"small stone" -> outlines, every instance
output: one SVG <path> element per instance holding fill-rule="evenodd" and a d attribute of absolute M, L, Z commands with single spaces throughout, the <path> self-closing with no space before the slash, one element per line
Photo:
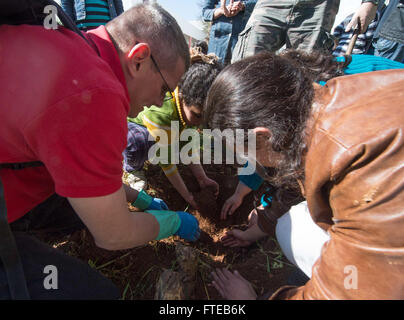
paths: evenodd
<path fill-rule="evenodd" d="M 184 300 L 185 298 L 184 290 L 180 273 L 168 269 L 164 269 L 159 278 L 156 287 L 155 300 Z"/>

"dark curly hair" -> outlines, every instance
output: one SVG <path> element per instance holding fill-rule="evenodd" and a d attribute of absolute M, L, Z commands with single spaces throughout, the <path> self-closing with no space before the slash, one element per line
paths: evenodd
<path fill-rule="evenodd" d="M 199 48 L 200 48 L 201 52 L 206 55 L 208 52 L 208 45 L 206 41 L 198 41 L 194 46 L 194 47 Z"/>
<path fill-rule="evenodd" d="M 335 61 L 335 57 L 330 54 L 319 51 L 306 52 L 293 49 L 288 49 L 280 53 L 280 56 L 291 61 L 289 62 L 297 65 L 297 66 L 302 68 L 313 81 L 318 82 L 322 81 L 326 82 L 331 79 L 340 76 L 344 76 L 344 69 L 349 65 L 352 60 L 351 56 L 344 56 L 346 61 L 342 62 Z"/>
<path fill-rule="evenodd" d="M 222 65 L 213 57 L 200 53 L 191 58 L 191 65 L 187 72 L 182 77 L 178 85 L 180 99 L 188 106 L 195 106 L 202 109 L 206 100 L 207 94 L 213 82 L 222 69 Z"/>
<path fill-rule="evenodd" d="M 303 155 L 306 151 L 305 134 L 306 123 L 309 116 L 314 95 L 312 80 L 303 69 L 292 63 L 287 59 L 269 52 L 264 52 L 237 62 L 226 67 L 213 83 L 209 92 L 204 111 L 204 124 L 211 128 L 226 129 L 253 129 L 257 127 L 265 127 L 271 130 L 270 142 L 274 151 L 280 152 L 283 156 L 279 164 L 269 182 L 277 187 L 298 189 L 297 179 L 304 179 Z"/>

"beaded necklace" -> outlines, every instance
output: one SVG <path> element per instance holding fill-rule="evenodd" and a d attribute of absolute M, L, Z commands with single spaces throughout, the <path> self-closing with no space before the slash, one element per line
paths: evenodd
<path fill-rule="evenodd" d="M 181 110 L 181 106 L 179 98 L 179 92 L 178 87 L 177 87 L 174 92 L 175 101 L 177 108 L 179 116 L 181 122 L 184 127 L 186 126 L 186 122 L 184 121 L 183 116 Z"/>

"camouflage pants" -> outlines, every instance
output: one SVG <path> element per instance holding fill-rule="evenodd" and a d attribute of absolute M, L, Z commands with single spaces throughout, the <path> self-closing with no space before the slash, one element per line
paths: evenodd
<path fill-rule="evenodd" d="M 330 33 L 332 27 L 339 7 L 340 0 L 258 0 L 253 12 L 245 28 L 240 34 L 235 48 L 233 52 L 232 62 L 234 62 L 257 53 L 264 50 L 275 52 L 286 44 L 286 48 L 294 48 L 307 51 L 310 51 L 314 49 L 331 50 L 334 44 L 333 38 Z"/>

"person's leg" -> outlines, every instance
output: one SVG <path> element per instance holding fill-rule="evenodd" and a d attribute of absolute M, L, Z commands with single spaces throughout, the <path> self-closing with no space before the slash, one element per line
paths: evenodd
<path fill-rule="evenodd" d="M 239 35 L 237 43 L 233 51 L 231 63 L 253 55 L 265 50 L 274 52 L 280 49 L 285 44 L 286 26 L 286 20 L 292 8 L 295 1 L 289 0 L 277 0 L 273 1 L 258 1 L 248 22 L 244 30 Z"/>
<path fill-rule="evenodd" d="M 375 50 L 375 55 L 399 62 L 403 62 L 404 58 L 404 5 L 403 1 L 396 0 L 390 2 L 384 12 L 380 21 L 374 37 L 373 43 Z"/>
<path fill-rule="evenodd" d="M 404 45 L 401 43 L 393 41 L 380 37 L 373 41 L 374 53 L 375 56 L 378 56 L 386 58 L 392 60 L 400 62 L 403 62 L 404 58 Z"/>
<path fill-rule="evenodd" d="M 290 211 L 279 219 L 276 226 L 276 236 L 280 246 L 287 259 L 298 267 L 309 277 L 311 277 L 312 267 L 317 259 L 320 257 L 322 245 L 329 240 L 329 235 L 322 229 L 314 223 L 309 212 L 306 201 L 292 207 Z"/>
<path fill-rule="evenodd" d="M 339 6 L 339 0 L 313 0 L 311 1 L 298 1 L 296 5 L 293 9 L 293 13 L 290 15 L 288 27 L 286 43 L 288 48 L 293 48 L 306 51 L 311 51 L 314 49 L 332 52 L 334 45 L 334 41 L 335 37 L 330 34 Z"/>
<path fill-rule="evenodd" d="M 149 140 L 149 134 L 147 128 L 132 122 L 128 122 L 128 127 L 127 146 L 123 154 L 124 158 L 124 163 L 125 179 L 126 183 L 134 189 L 139 191 L 145 188 L 147 183 L 145 174 L 141 171 L 143 167 L 144 163 L 148 158 L 148 152 L 150 148 L 154 142 Z"/>
<path fill-rule="evenodd" d="M 10 224 L 11 229 L 14 231 L 18 231 L 34 233 L 37 231 L 43 232 L 63 234 L 68 234 L 85 228 L 84 224 L 73 209 L 67 199 L 56 194 L 54 194 L 46 200 L 28 212 L 28 213 L 18 220 Z"/>
<path fill-rule="evenodd" d="M 118 298 L 118 291 L 111 281 L 103 277 L 85 263 L 65 254 L 60 250 L 54 249 L 34 237 L 37 233 L 65 235 L 84 228 L 85 226 L 73 209 L 67 199 L 55 194 L 31 210 L 20 219 L 10 224 L 21 260 L 29 292 L 32 299 L 113 299 Z M 10 299 L 8 285 L 4 268 L 0 261 L 0 299 Z M 52 281 L 57 281 L 58 289 L 47 289 L 44 283 L 48 271 L 46 266 L 50 266 L 52 272 L 57 271 Z"/>
<path fill-rule="evenodd" d="M 226 66 L 231 63 L 232 54 L 231 45 L 231 41 L 229 41 L 229 43 L 228 47 L 226 51 L 226 55 L 224 59 L 223 65 Z"/>
<path fill-rule="evenodd" d="M 149 140 L 149 133 L 146 127 L 137 124 L 132 122 L 128 122 L 127 146 L 123 153 L 124 159 L 124 170 L 128 172 L 139 170 L 143 168 L 144 163 L 148 158 L 148 152 L 151 146 L 154 142 Z"/>
<path fill-rule="evenodd" d="M 108 279 L 104 277 L 85 263 L 67 255 L 60 250 L 52 248 L 34 237 L 23 232 L 14 232 L 14 235 L 24 271 L 28 289 L 31 299 L 35 300 L 44 299 L 118 299 L 120 296 L 119 291 L 115 285 Z M 0 261 L 0 299 L 10 299 L 9 291 L 5 273 L 2 263 Z"/>

